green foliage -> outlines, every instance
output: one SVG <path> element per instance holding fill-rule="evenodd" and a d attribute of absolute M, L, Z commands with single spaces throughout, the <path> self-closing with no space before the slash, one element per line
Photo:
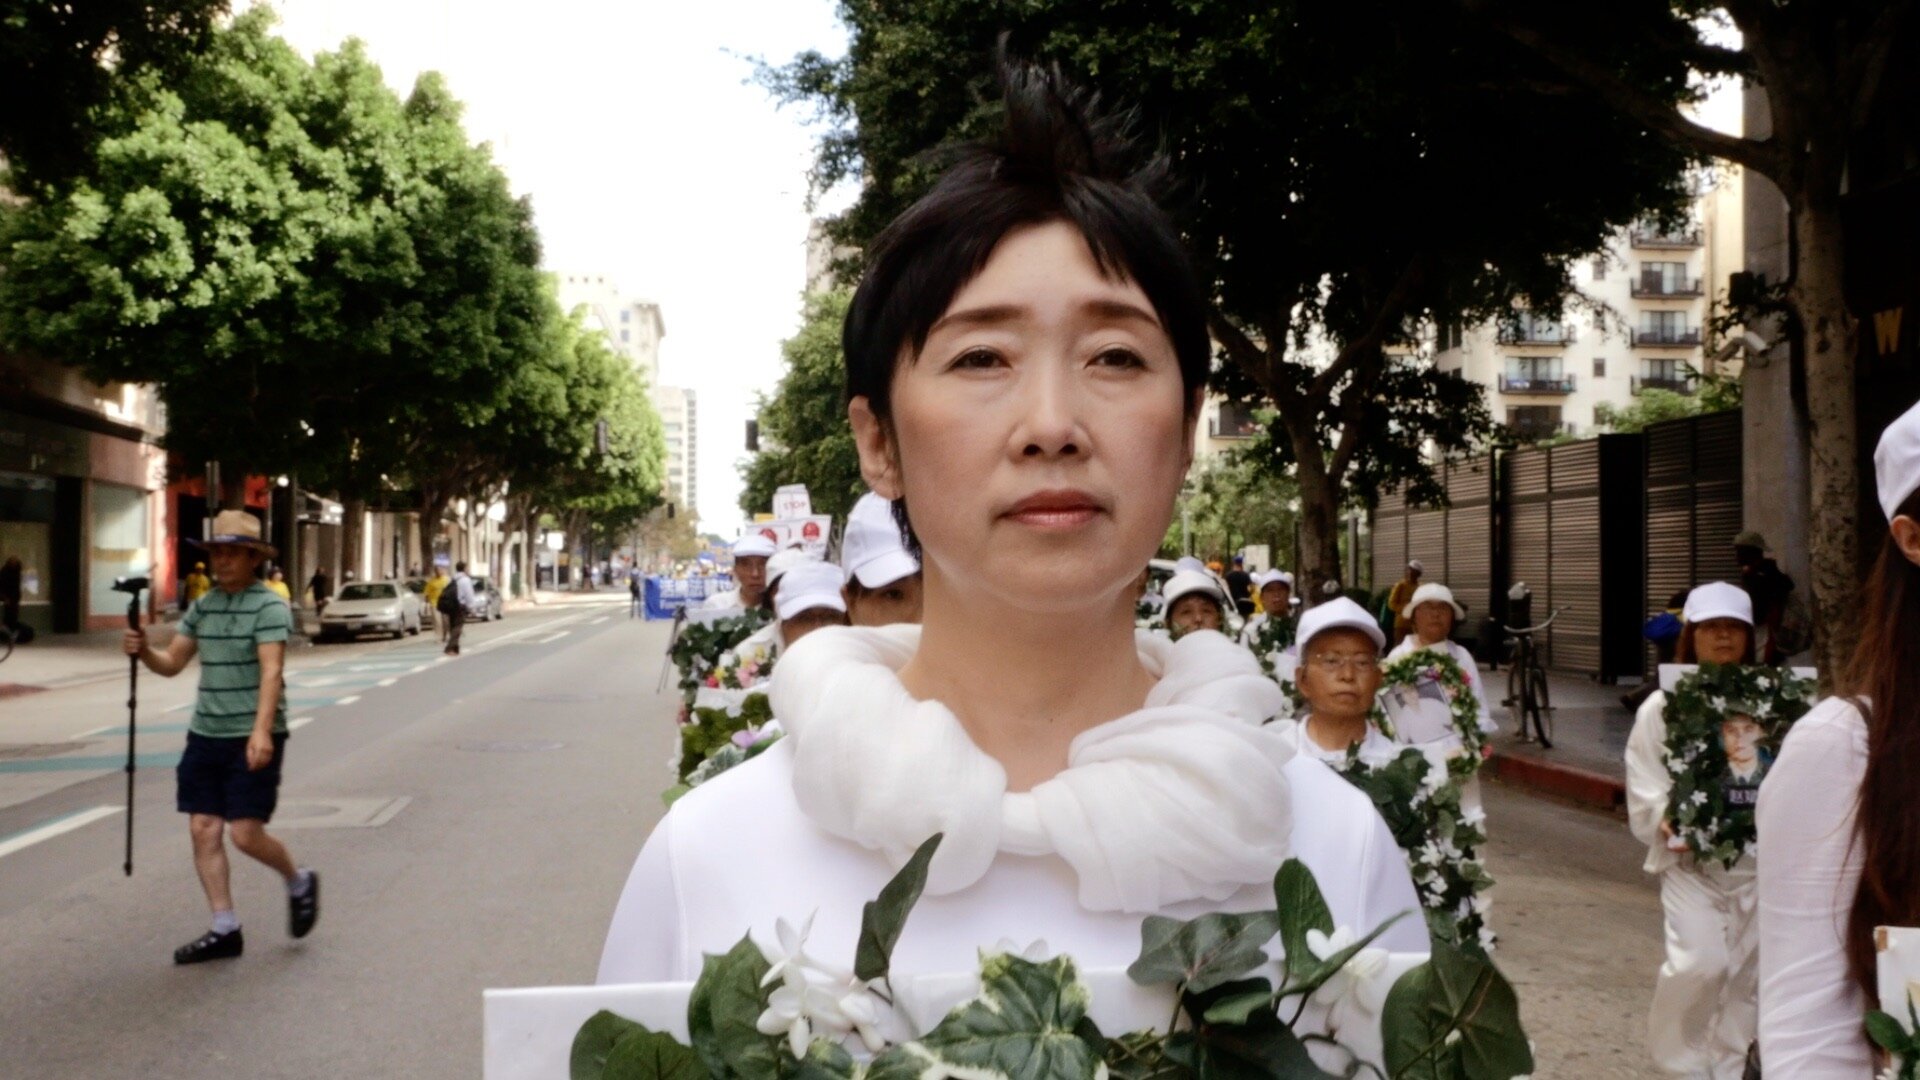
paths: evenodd
<path fill-rule="evenodd" d="M 1408 748 L 1391 761 L 1376 766 L 1363 763 L 1353 754 L 1336 770 L 1374 804 L 1407 857 L 1431 938 L 1479 955 L 1486 951 L 1481 937 L 1486 924 L 1477 897 L 1494 884 L 1478 854 L 1487 839 L 1477 824 L 1466 822 L 1461 800 L 1460 776 L 1434 775 L 1439 768 L 1417 749 Z"/>
<path fill-rule="evenodd" d="M 82 3 L 54 3 L 47 0 L 0 0 L 0 103 L 0 156 L 11 166 L 15 185 L 26 191 L 81 170 L 98 134 L 94 117 L 126 80 L 147 74 L 174 76 L 205 43 L 216 19 L 228 9 L 228 0 L 90 0 Z"/>
<path fill-rule="evenodd" d="M 761 451 L 740 465 L 743 486 L 739 504 L 746 515 L 770 510 L 773 491 L 783 484 L 799 483 L 808 486 L 814 512 L 843 518 L 865 490 L 845 405 L 845 364 L 841 349 L 841 329 L 851 298 L 851 290 L 842 289 L 807 296 L 802 328 L 781 346 L 787 369 L 772 397 L 763 397 L 758 405 Z"/>
<path fill-rule="evenodd" d="M 694 772 L 711 757 L 732 743 L 733 736 L 741 732 L 762 727 L 773 719 L 769 701 L 765 694 L 756 693 L 747 695 L 736 712 L 714 708 L 699 708 L 692 710 L 691 722 L 681 726 L 679 730 L 681 748 L 678 775 L 679 782 L 686 783 Z"/>
<path fill-rule="evenodd" d="M 1892 1059 L 1892 1068 L 1877 1074 L 1883 1080 L 1916 1080 L 1920 1075 L 1920 1034 L 1920 1012 L 1909 993 L 1908 1000 L 1909 1021 L 1906 1025 L 1887 1012 L 1872 1010 L 1867 1014 L 1865 1024 L 1867 1032 L 1874 1045 L 1885 1051 Z"/>
<path fill-rule="evenodd" d="M 1387 1068 L 1390 1076 L 1412 1080 L 1447 1080 L 1526 1076 L 1535 1072 L 1532 1051 L 1518 1020 L 1518 1000 L 1511 986 L 1489 960 L 1437 942 L 1429 962 L 1405 974 L 1389 992 L 1382 1012 Z"/>
<path fill-rule="evenodd" d="M 1179 920 L 1161 916 L 1148 916 L 1143 923 L 1141 956 L 1128 969 L 1129 978 L 1144 985 L 1167 983 L 1183 986 L 1188 993 L 1200 994 L 1241 978 L 1267 962 L 1263 947 L 1280 932 L 1279 914 L 1273 910 L 1239 914 L 1208 914 L 1192 920 Z"/>
<path fill-rule="evenodd" d="M 1645 215 L 1677 214 L 1688 198 L 1681 178 L 1688 158 L 1602 106 L 1579 98 L 1514 93 L 1503 84 L 1544 76 L 1548 66 L 1513 43 L 1484 34 L 1451 5 L 1379 0 L 1332 4 L 1292 1 L 1252 6 L 1228 0 L 1118 7 L 1104 0 L 1044 0 L 1016 5 L 941 0 L 905 5 L 877 0 L 846 0 L 839 7 L 852 39 L 843 59 L 807 53 L 761 76 L 777 97 L 813 105 L 826 127 L 815 162 L 815 187 L 858 179 L 859 201 L 829 226 L 836 242 L 860 249 L 930 185 L 940 166 L 934 148 L 990 130 L 997 116 L 990 58 L 1003 32 L 1013 55 L 1049 62 L 1138 110 L 1141 130 L 1164 147 L 1178 187 L 1175 209 L 1216 306 L 1210 327 L 1225 357 L 1219 388 L 1230 397 L 1269 404 L 1278 412 L 1267 453 L 1276 472 L 1300 463 L 1307 568 L 1312 575 L 1338 576 L 1332 524 L 1341 502 L 1406 480 L 1431 485 L 1429 450 L 1461 452 L 1494 431 L 1479 389 L 1424 362 L 1390 362 L 1384 347 L 1409 342 L 1417 328 L 1509 315 L 1516 300 L 1535 311 L 1556 312 L 1570 291 L 1569 260 L 1601 249 L 1616 228 Z M 1668 98 L 1686 83 L 1682 60 L 1604 29 L 1624 78 Z M 1589 168 L 1544 187 L 1538 181 L 1538 149 L 1545 132 L 1577 132 Z M 1592 18 L 1554 9 L 1543 17 L 1591 31 Z"/>
<path fill-rule="evenodd" d="M 669 659 L 680 671 L 679 686 L 688 704 L 724 655 L 769 622 L 770 617 L 762 608 L 743 611 L 740 615 L 716 619 L 710 622 L 690 621 L 683 625 L 669 650 Z"/>
<path fill-rule="evenodd" d="M 1757 748 L 1761 774 L 1777 753 L 1791 725 L 1808 712 L 1818 695 L 1816 682 L 1770 666 L 1704 664 L 1680 680 L 1667 702 L 1664 717 L 1666 727 L 1665 758 L 1672 783 L 1666 815 L 1675 835 L 1685 841 L 1696 859 L 1730 868 L 1757 843 L 1754 803 L 1730 801 L 1729 787 L 1743 788 L 1749 796 L 1758 788 L 1760 774 L 1744 785 L 1734 785 L 1722 738 L 1723 723 L 1736 716 L 1751 719 L 1762 731 L 1761 743 Z"/>
<path fill-rule="evenodd" d="M 1281 915 L 1280 933 L 1287 958 L 1288 971 L 1295 977 L 1303 977 L 1311 971 L 1312 955 L 1307 943 L 1308 930 L 1331 934 L 1336 929 L 1331 913 L 1310 870 L 1297 859 L 1288 859 L 1276 874 L 1274 888 L 1278 911 Z"/>
<path fill-rule="evenodd" d="M 1005 953 L 983 959 L 981 970 L 982 993 L 977 998 L 956 1008 L 926 1036 L 888 1051 L 873 1061 L 867 1080 L 914 1080 L 927 1076 L 993 1076 L 1019 1080 L 1095 1080 L 1102 1059 L 1097 1046 L 1084 1036 L 1089 995 L 1070 958 L 1062 957 L 1038 964 Z"/>
<path fill-rule="evenodd" d="M 775 1080 L 781 1074 L 776 1042 L 758 1031 L 757 1021 L 765 1006 L 762 982 L 771 966 L 750 938 L 743 937 L 727 954 L 707 957 L 689 1003 L 689 1031 L 695 1048 L 713 1080 Z"/>
<path fill-rule="evenodd" d="M 1190 552 L 1206 556 L 1233 552 L 1252 544 L 1269 544 L 1276 566 L 1289 554 L 1296 525 L 1299 487 L 1290 474 L 1265 467 L 1253 453 L 1234 451 L 1197 461 L 1183 487 L 1162 553 L 1174 558 Z M 1188 550 L 1180 549 L 1181 528 L 1187 529 Z"/>
<path fill-rule="evenodd" d="M 1603 403 L 1595 408 L 1595 420 L 1597 424 L 1617 433 L 1637 433 L 1656 423 L 1698 415 L 1702 412 L 1700 399 L 1692 395 L 1656 388 L 1643 389 L 1632 404 L 1619 408 Z"/>
<path fill-rule="evenodd" d="M 936 834 L 922 844 L 883 889 L 876 900 L 868 902 L 864 907 L 854 969 L 856 978 L 868 981 L 885 979 L 890 972 L 891 956 L 905 925 L 906 919 L 924 891 L 931 861 L 944 835 Z"/>

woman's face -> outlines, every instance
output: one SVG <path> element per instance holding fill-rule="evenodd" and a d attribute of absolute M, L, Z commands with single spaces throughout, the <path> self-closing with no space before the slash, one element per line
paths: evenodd
<path fill-rule="evenodd" d="M 883 424 L 861 397 L 849 404 L 865 479 L 881 496 L 906 498 L 928 575 L 954 594 L 993 597 L 1008 607 L 1062 614 L 1099 604 L 1124 606 L 1132 582 L 1165 536 L 1172 505 L 1192 457 L 1193 417 L 1172 343 L 1138 284 L 1106 279 L 1074 226 L 1053 222 L 1014 230 L 1001 241 L 978 276 L 960 289 L 917 356 L 905 356 L 893 374 L 891 423 Z"/>
<path fill-rule="evenodd" d="M 1694 645 L 1697 663 L 1736 664 L 1745 660 L 1749 631 L 1748 626 L 1739 620 L 1730 618 L 1717 618 L 1703 621 L 1694 626 Z"/>
<path fill-rule="evenodd" d="M 1220 605 L 1210 597 L 1199 593 L 1191 593 L 1179 598 L 1174 604 L 1168 615 L 1168 626 L 1178 635 L 1201 629 L 1221 631 L 1223 623 Z"/>
<path fill-rule="evenodd" d="M 1262 609 L 1267 614 L 1274 617 L 1283 616 L 1289 613 L 1290 599 L 1290 588 L 1282 583 L 1275 582 L 1262 587 L 1260 595 Z"/>
<path fill-rule="evenodd" d="M 867 627 L 919 622 L 921 617 L 922 593 L 922 580 L 920 574 L 913 574 L 875 589 L 860 588 L 850 584 L 847 591 L 851 625 Z"/>
<path fill-rule="evenodd" d="M 1370 715 L 1381 680 L 1377 650 L 1371 638 L 1359 630 L 1340 628 L 1318 634 L 1305 646 L 1295 675 L 1296 685 L 1306 699 L 1313 714 L 1329 720 L 1345 720 Z"/>
<path fill-rule="evenodd" d="M 1444 601 L 1426 601 L 1414 609 L 1413 620 L 1415 633 L 1423 642 L 1436 643 L 1446 639 L 1451 633 L 1455 620 L 1452 605 Z"/>

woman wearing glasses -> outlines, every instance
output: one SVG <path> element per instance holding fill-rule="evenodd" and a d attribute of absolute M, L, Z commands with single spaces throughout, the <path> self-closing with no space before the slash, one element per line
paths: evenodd
<path fill-rule="evenodd" d="M 984 945 L 1038 939 L 1089 969 L 1126 966 L 1139 954 L 1141 917 L 1270 907 L 1274 872 L 1291 855 L 1315 872 L 1337 923 L 1363 932 L 1418 904 L 1406 866 L 1370 800 L 1264 725 L 1283 703 L 1249 651 L 1220 634 L 1195 633 L 1177 642 L 1134 631 L 1135 578 L 1163 539 L 1190 459 L 1208 371 L 1207 302 L 1173 225 L 1144 189 L 1160 166 L 1136 172 L 1116 125 L 1094 117 L 1086 95 L 1031 67 L 1007 70 L 1004 132 L 990 145 L 972 147 L 874 242 L 844 329 L 850 418 L 867 484 L 888 500 L 923 560 L 923 625 L 821 629 L 786 654 L 772 680 L 771 701 L 788 734 L 769 751 L 678 800 L 642 850 L 614 917 L 600 965 L 601 982 L 686 981 L 748 931 L 770 941 L 777 920 L 811 924 L 810 955 L 852 957 L 863 906 L 930 835 L 943 833 L 924 894 L 894 953 L 895 970 L 908 974 L 969 972 Z M 1401 952 L 1426 950 L 1420 919 L 1398 921 L 1380 943 Z"/>

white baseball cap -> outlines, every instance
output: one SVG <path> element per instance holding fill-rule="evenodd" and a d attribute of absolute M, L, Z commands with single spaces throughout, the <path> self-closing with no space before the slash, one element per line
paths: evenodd
<path fill-rule="evenodd" d="M 775 546 L 772 540 L 760 533 L 756 532 L 742 537 L 733 545 L 732 553 L 735 558 L 748 557 L 769 557 L 775 554 Z"/>
<path fill-rule="evenodd" d="M 839 568 L 823 561 L 808 559 L 791 566 L 785 571 L 775 604 L 778 619 L 785 621 L 814 608 L 830 608 L 844 613 L 847 609 L 842 591 L 843 575 Z"/>
<path fill-rule="evenodd" d="M 800 548 L 789 548 L 776 553 L 769 559 L 766 570 L 766 579 L 769 586 L 780 580 L 795 567 L 803 563 L 820 561 L 811 554 Z"/>
<path fill-rule="evenodd" d="M 1176 561 L 1174 567 L 1176 574 L 1187 572 L 1208 573 L 1208 569 L 1205 563 L 1197 557 L 1191 556 L 1183 556 Z"/>
<path fill-rule="evenodd" d="M 1204 593 L 1220 603 L 1225 604 L 1225 594 L 1217 580 L 1207 571 L 1182 570 L 1174 574 L 1164 587 L 1163 596 L 1166 607 L 1169 611 L 1180 598 L 1193 593 Z"/>
<path fill-rule="evenodd" d="M 1407 568 L 1414 571 L 1424 573 L 1424 565 L 1420 560 L 1416 559 L 1408 560 Z"/>
<path fill-rule="evenodd" d="M 1881 436 L 1874 455 L 1879 502 L 1889 521 L 1898 513 L 1900 506 L 1920 488 L 1920 404 L 1916 404 L 1888 426 Z"/>
<path fill-rule="evenodd" d="M 1279 569 L 1272 569 L 1253 576 L 1253 585 L 1256 591 L 1263 589 L 1268 585 L 1276 583 L 1286 585 L 1290 590 L 1294 584 L 1294 578 L 1290 573 Z"/>
<path fill-rule="evenodd" d="M 1688 595 L 1683 611 L 1683 620 L 1690 625 L 1714 619 L 1725 618 L 1738 620 L 1751 627 L 1753 623 L 1753 610 L 1750 596 L 1742 587 L 1726 582 L 1713 582 L 1696 587 Z"/>
<path fill-rule="evenodd" d="M 1449 587 L 1443 584 L 1429 582 L 1419 586 L 1401 612 L 1402 617 L 1412 619 L 1415 611 L 1422 603 L 1442 601 L 1451 606 L 1457 619 L 1463 619 L 1467 616 L 1464 607 L 1456 601 Z"/>
<path fill-rule="evenodd" d="M 872 492 L 861 497 L 849 513 L 841 551 L 841 565 L 848 580 L 857 579 L 864 588 L 878 589 L 919 572 L 920 563 L 906 548 L 900 529 L 893 515 L 891 501 Z"/>
<path fill-rule="evenodd" d="M 1378 650 L 1386 647 L 1386 638 L 1377 621 L 1363 608 L 1349 598 L 1343 596 L 1325 602 L 1307 610 L 1300 618 L 1297 636 L 1302 657 L 1316 636 L 1331 630 L 1345 628 L 1361 631 L 1370 638 Z"/>

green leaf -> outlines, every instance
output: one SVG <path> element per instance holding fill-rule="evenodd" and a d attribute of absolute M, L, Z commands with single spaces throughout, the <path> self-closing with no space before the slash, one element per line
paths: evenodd
<path fill-rule="evenodd" d="M 1873 1010 L 1867 1014 L 1865 1022 L 1867 1031 L 1874 1044 L 1896 1055 L 1905 1055 L 1911 1052 L 1916 1040 L 1895 1017 L 1883 1011 Z"/>
<path fill-rule="evenodd" d="M 848 1051 L 837 1043 L 823 1039 L 816 1039 L 808 1048 L 806 1057 L 788 1074 L 789 1080 L 849 1080 L 859 1074 L 858 1066 Z"/>
<path fill-rule="evenodd" d="M 1269 984 L 1263 989 L 1238 992 L 1215 1003 L 1203 1012 L 1203 1021 L 1210 1024 L 1245 1024 L 1254 1013 L 1273 1007 L 1275 998 Z"/>
<path fill-rule="evenodd" d="M 1315 960 L 1317 966 L 1286 987 L 1287 995 L 1301 994 L 1309 995 L 1319 988 L 1363 950 L 1368 947 L 1389 928 L 1410 913 L 1404 912 L 1392 917 L 1357 941 L 1324 960 Z"/>
<path fill-rule="evenodd" d="M 775 1080 L 779 1076 L 778 1039 L 761 1034 L 755 1025 L 765 1006 L 767 992 L 759 985 L 771 966 L 750 939 L 745 937 L 723 956 L 707 956 L 689 1003 L 689 1030 L 694 1047 L 712 1077 L 722 1080 Z"/>
<path fill-rule="evenodd" d="M 606 1061 L 604 1080 L 708 1080 L 708 1073 L 697 1053 L 666 1034 L 643 1030 L 626 1034 L 615 1046 Z"/>
<path fill-rule="evenodd" d="M 1289 858 L 1276 874 L 1274 885 L 1279 921 L 1279 931 L 1286 954 L 1287 970 L 1292 977 L 1305 978 L 1319 964 L 1307 944 L 1307 931 L 1316 929 L 1327 934 L 1334 933 L 1335 926 L 1331 913 L 1311 871 L 1300 860 Z"/>
<path fill-rule="evenodd" d="M 904 928 L 905 922 L 924 890 L 930 862 L 942 839 L 942 834 L 935 834 L 923 843 L 895 876 L 882 889 L 877 899 L 864 906 L 855 962 L 855 976 L 869 982 L 883 978 L 889 973 L 892 953 Z"/>
<path fill-rule="evenodd" d="M 1140 985 L 1177 984 L 1190 994 L 1197 994 L 1242 977 L 1268 962 L 1264 947 L 1280 930 L 1279 918 L 1273 910 L 1238 914 L 1209 914 L 1186 922 L 1161 916 L 1149 916 L 1142 922 L 1142 948 L 1140 956 L 1127 970 L 1131 979 Z"/>
<path fill-rule="evenodd" d="M 642 1025 L 603 1009 L 597 1012 L 586 1021 L 577 1032 L 570 1051 L 569 1076 L 572 1080 L 602 1080 L 609 1056 L 617 1044 L 628 1035 L 648 1031 Z"/>
<path fill-rule="evenodd" d="M 1082 1034 L 1089 996 L 1070 958 L 1063 957 L 1039 964 L 1003 954 L 986 957 L 981 966 L 982 995 L 952 1011 L 934 1030 L 919 1040 L 894 1049 L 873 1061 L 868 1080 L 901 1080 L 930 1074 L 1005 1077 L 1009 1080 L 1092 1080 L 1101 1065 L 1101 1051 Z"/>
<path fill-rule="evenodd" d="M 1383 1007 L 1382 1030 L 1388 1074 L 1413 1080 L 1453 1080 L 1457 1077 L 1512 1077 L 1534 1073 L 1533 1057 L 1520 1022 L 1518 1003 L 1512 988 L 1490 962 L 1437 942 L 1430 961 L 1405 973 L 1391 989 Z"/>
<path fill-rule="evenodd" d="M 1251 1023 L 1244 1025 L 1209 1025 L 1198 1033 L 1201 1056 L 1199 1073 L 1203 1080 L 1320 1080 L 1336 1076 L 1319 1069 L 1298 1034 L 1271 1014 L 1256 1013 Z"/>

